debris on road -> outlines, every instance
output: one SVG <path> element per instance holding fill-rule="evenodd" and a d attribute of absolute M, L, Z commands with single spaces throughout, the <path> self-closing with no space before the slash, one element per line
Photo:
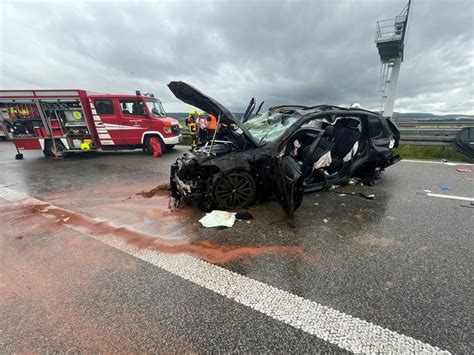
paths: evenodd
<path fill-rule="evenodd" d="M 210 228 L 222 226 L 225 227 L 232 227 L 235 222 L 236 218 L 236 213 L 232 212 L 217 210 L 213 210 L 212 212 L 208 213 L 203 217 L 199 221 L 203 227 Z"/>
<path fill-rule="evenodd" d="M 247 211 L 243 211 L 241 212 L 237 212 L 235 216 L 237 220 L 242 220 L 240 221 L 246 220 L 250 220 L 254 218 L 252 214 L 251 214 Z"/>
<path fill-rule="evenodd" d="M 445 191 L 450 191 L 451 190 L 449 185 L 443 185 L 442 184 L 441 189 Z"/>
<path fill-rule="evenodd" d="M 323 219 L 324 224 L 325 223 L 328 223 L 330 221 L 327 219 Z"/>
<path fill-rule="evenodd" d="M 472 171 L 472 169 L 468 167 L 459 167 L 461 168 L 456 168 L 456 171 L 463 173 L 471 173 Z"/>

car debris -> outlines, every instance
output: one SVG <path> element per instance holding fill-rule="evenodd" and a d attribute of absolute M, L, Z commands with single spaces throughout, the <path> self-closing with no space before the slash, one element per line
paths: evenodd
<path fill-rule="evenodd" d="M 213 210 L 212 212 L 208 213 L 198 221 L 206 228 L 219 227 L 232 227 L 235 222 L 236 218 L 236 213 L 232 212 L 217 210 Z"/>
<path fill-rule="evenodd" d="M 471 173 L 472 171 L 472 169 L 468 167 L 463 167 L 459 168 L 456 168 L 456 171 L 463 173 Z"/>
<path fill-rule="evenodd" d="M 306 106 L 296 105 L 275 106 L 256 115 L 247 113 L 245 122 L 241 122 L 223 105 L 185 82 L 173 81 L 168 86 L 175 96 L 182 101 L 218 117 L 219 127 L 218 138 L 178 158 L 171 168 L 170 181 L 172 194 L 176 201 L 192 201 L 204 210 L 220 209 L 225 210 L 242 208 L 276 196 L 287 216 L 291 219 L 302 201 L 304 193 L 325 189 L 335 185 L 348 184 L 352 177 L 364 178 L 377 176 L 386 168 L 402 159 L 392 151 L 398 146 L 400 138 L 399 130 L 391 119 L 374 112 L 358 108 L 346 108 L 329 105 Z"/>
<path fill-rule="evenodd" d="M 235 216 L 237 220 L 243 221 L 247 221 L 252 219 L 254 218 L 252 214 L 251 214 L 247 211 L 243 211 L 241 212 L 237 212 Z"/>
<path fill-rule="evenodd" d="M 450 186 L 448 185 L 442 185 L 441 188 L 443 191 L 447 191 L 451 190 Z"/>

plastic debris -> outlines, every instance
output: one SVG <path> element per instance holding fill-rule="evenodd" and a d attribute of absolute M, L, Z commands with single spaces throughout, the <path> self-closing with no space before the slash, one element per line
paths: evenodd
<path fill-rule="evenodd" d="M 462 167 L 460 168 L 456 168 L 456 171 L 464 173 L 471 173 L 472 171 L 472 169 L 467 167 Z"/>
<path fill-rule="evenodd" d="M 350 180 L 349 181 L 349 185 L 355 185 L 356 183 L 356 181 L 352 179 Z"/>
<path fill-rule="evenodd" d="M 316 205 L 316 206 L 320 204 L 316 202 L 313 204 Z"/>
<path fill-rule="evenodd" d="M 252 215 L 247 211 L 242 211 L 244 212 L 239 212 L 235 214 L 235 218 L 238 220 L 249 220 L 253 219 L 253 215 Z"/>
<path fill-rule="evenodd" d="M 326 223 L 330 222 L 326 219 L 323 219 L 324 224 L 325 223 Z"/>
<path fill-rule="evenodd" d="M 449 186 L 450 185 L 442 185 L 441 188 L 442 190 L 447 191 L 451 190 Z"/>
<path fill-rule="evenodd" d="M 346 196 L 346 194 L 345 193 L 341 193 L 341 194 L 338 195 L 340 196 Z"/>
<path fill-rule="evenodd" d="M 235 215 L 237 214 L 234 212 L 230 212 L 218 210 L 213 210 L 212 212 L 208 213 L 198 221 L 205 227 L 208 228 L 223 226 L 221 227 L 232 227 L 236 219 Z"/>
<path fill-rule="evenodd" d="M 431 190 L 422 190 L 426 193 L 431 193 Z"/>
<path fill-rule="evenodd" d="M 448 162 L 448 160 L 446 159 L 441 159 L 442 162 Z"/>

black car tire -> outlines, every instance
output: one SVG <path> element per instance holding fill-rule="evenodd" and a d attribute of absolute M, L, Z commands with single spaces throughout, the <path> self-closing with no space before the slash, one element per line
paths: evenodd
<path fill-rule="evenodd" d="M 152 155 L 154 154 L 153 148 L 152 148 L 150 140 L 155 137 L 158 141 L 159 142 L 162 153 L 163 155 L 166 151 L 166 147 L 161 137 L 157 136 L 151 136 L 146 138 L 144 143 L 143 146 L 143 150 L 145 154 Z"/>
<path fill-rule="evenodd" d="M 44 155 L 47 157 L 61 157 L 65 155 L 65 152 L 66 148 L 63 143 L 59 140 L 55 139 L 54 145 L 52 140 L 48 140 L 45 142 Z M 56 146 L 56 150 L 55 152 L 55 148 Z"/>
<path fill-rule="evenodd" d="M 256 183 L 254 178 L 249 173 L 242 171 L 234 171 L 221 175 L 214 183 L 212 196 L 217 208 L 226 209 L 236 209 L 245 207 L 250 205 L 255 201 L 256 193 Z"/>

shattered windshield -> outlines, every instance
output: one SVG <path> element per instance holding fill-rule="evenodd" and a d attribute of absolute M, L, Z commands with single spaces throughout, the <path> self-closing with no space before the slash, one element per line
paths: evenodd
<path fill-rule="evenodd" d="M 245 122 L 244 125 L 255 139 L 259 142 L 270 142 L 275 140 L 281 136 L 287 129 L 302 116 L 296 112 L 286 113 L 275 111 L 267 111 L 252 118 Z"/>

